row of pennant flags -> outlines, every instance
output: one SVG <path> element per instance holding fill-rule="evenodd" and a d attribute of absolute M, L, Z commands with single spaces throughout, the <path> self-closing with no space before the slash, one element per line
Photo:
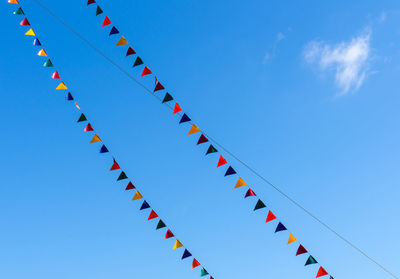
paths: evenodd
<path fill-rule="evenodd" d="M 116 181 L 128 181 L 125 191 L 135 190 L 132 201 L 143 200 L 139 210 L 150 210 L 148 220 L 158 220 L 155 230 L 166 229 L 165 239 L 174 238 L 173 250 L 180 248 L 184 249 L 181 259 L 192 258 L 192 269 L 200 267 L 200 277 L 209 276 L 213 278 L 206 269 L 189 251 L 162 220 L 131 181 L 113 157 L 113 163 L 109 171 L 121 170 L 121 171 Z M 308 255 L 304 266 L 314 265 L 318 265 L 318 270 L 315 278 L 327 276 L 331 279 L 334 279 L 318 262 L 277 217 L 271 210 L 267 212 L 266 223 L 277 222 L 275 233 L 288 232 L 288 245 L 295 243 L 299 245 L 295 256 L 304 255 Z M 83 132 L 90 132 L 94 135 L 89 143 L 100 143 L 100 153 L 110 153 L 110 152 L 90 123 L 73 96 L 68 90 L 66 83 L 62 80 L 60 75 L 56 69 L 51 75 L 51 78 L 60 81 L 55 90 L 61 90 L 66 92 L 66 100 L 74 102 L 76 108 L 80 111 L 80 115 L 77 121 L 80 123 L 87 123 Z M 135 56 L 133 67 L 143 67 L 141 74 L 142 78 L 150 75 L 154 75 L 150 69 L 136 53 L 125 37 L 121 35 L 118 29 L 112 23 L 108 16 L 104 16 L 102 26 L 103 29 L 109 27 L 109 36 L 118 35 L 116 46 L 128 46 L 125 57 Z M 237 176 L 238 179 L 234 187 L 235 189 L 244 187 L 247 189 L 243 198 L 256 198 L 254 212 L 268 207 L 266 205 L 247 184 L 243 178 L 238 175 L 236 171 L 220 153 L 216 167 L 226 167 L 224 177 Z M 219 152 L 202 131 L 194 124 L 189 116 L 183 112 L 181 106 L 177 102 L 171 107 L 173 115 L 180 115 L 179 124 L 187 123 L 191 124 L 188 135 L 200 134 L 197 141 L 197 145 L 201 145 L 207 143 L 208 147 L 206 151 L 205 155 L 214 154 L 218 154 Z M 54 68 L 54 65 L 48 56 L 26 16 L 20 23 L 20 25 L 30 28 L 26 31 L 25 35 L 34 37 L 33 45 L 39 47 L 38 56 L 47 57 L 43 65 L 45 68 Z M 164 87 L 155 76 L 155 85 L 153 94 L 164 92 L 162 100 L 162 104 L 168 104 L 174 100 L 173 96 L 166 91 Z M 104 15 L 104 12 L 95 0 L 88 0 L 87 6 L 96 4 L 96 16 Z M 20 5 L 13 14 L 25 16 L 25 14 Z M 19 4 L 18 0 L 7 0 L 12 4 Z"/>

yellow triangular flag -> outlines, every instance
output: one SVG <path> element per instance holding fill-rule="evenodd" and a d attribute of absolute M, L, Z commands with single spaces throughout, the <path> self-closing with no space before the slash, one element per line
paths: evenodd
<path fill-rule="evenodd" d="M 91 143 L 100 142 L 101 140 L 97 134 L 96 133 L 90 142 Z"/>
<path fill-rule="evenodd" d="M 8 0 L 8 3 L 15 4 L 19 4 L 18 0 Z"/>
<path fill-rule="evenodd" d="M 141 199 L 144 197 L 138 192 L 140 191 L 136 191 L 136 192 L 133 198 L 132 197 L 133 202 L 135 200 Z"/>
<path fill-rule="evenodd" d="M 177 249 L 178 248 L 183 247 L 183 244 L 178 240 L 176 240 L 174 245 L 173 248 L 173 249 Z"/>
<path fill-rule="evenodd" d="M 246 183 L 240 176 L 235 186 L 235 188 L 238 188 L 246 185 Z"/>
<path fill-rule="evenodd" d="M 200 132 L 200 129 L 194 124 L 193 124 L 189 132 L 188 131 L 188 135 L 194 134 L 195 133 Z"/>
<path fill-rule="evenodd" d="M 56 90 L 66 90 L 67 88 L 64 82 L 62 82 L 57 86 Z"/>
<path fill-rule="evenodd" d="M 290 233 L 289 237 L 288 244 L 290 244 L 297 241 L 297 239 Z"/>
<path fill-rule="evenodd" d="M 42 49 L 38 52 L 38 56 L 46 56 L 47 58 L 47 53 L 43 50 L 45 49 Z"/>
<path fill-rule="evenodd" d="M 126 39 L 122 36 L 118 42 L 117 42 L 116 46 L 118 46 L 127 45 L 128 43 Z"/>
<path fill-rule="evenodd" d="M 33 30 L 32 28 L 28 30 L 25 34 L 26 35 L 32 36 L 36 36 L 36 35 Z"/>
<path fill-rule="evenodd" d="M 76 103 L 78 102 L 75 102 L 75 106 L 80 110 L 80 108 L 78 104 Z"/>

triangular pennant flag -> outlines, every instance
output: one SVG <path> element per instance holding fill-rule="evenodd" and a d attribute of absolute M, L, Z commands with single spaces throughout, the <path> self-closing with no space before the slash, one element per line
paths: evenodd
<path fill-rule="evenodd" d="M 146 65 L 142 72 L 141 77 L 151 74 L 153 73 L 151 71 Z"/>
<path fill-rule="evenodd" d="M 223 165 L 227 164 L 227 162 L 225 158 L 224 158 L 221 154 L 218 162 L 217 167 L 217 168 Z"/>
<path fill-rule="evenodd" d="M 271 221 L 276 219 L 276 216 L 271 212 L 273 211 L 269 211 L 267 216 L 266 223 L 270 222 Z"/>
<path fill-rule="evenodd" d="M 191 119 L 184 113 L 182 117 L 179 122 L 179 124 L 191 121 Z"/>
<path fill-rule="evenodd" d="M 287 229 L 280 221 L 279 224 L 278 224 L 276 229 L 275 232 L 275 233 L 287 230 Z"/>
<path fill-rule="evenodd" d="M 311 255 L 310 255 L 305 264 L 305 266 L 313 264 L 317 264 L 318 263 L 315 258 Z"/>
<path fill-rule="evenodd" d="M 159 82 L 157 82 L 155 87 L 153 91 L 154 92 L 158 91 L 163 90 L 165 89 L 163 85 Z"/>
<path fill-rule="evenodd" d="M 192 264 L 192 269 L 196 268 L 196 267 L 200 266 L 200 264 L 194 257 Z"/>
<path fill-rule="evenodd" d="M 132 197 L 133 202 L 135 200 L 141 199 L 144 197 L 139 193 L 141 192 L 137 191 L 136 192 L 133 198 Z"/>
<path fill-rule="evenodd" d="M 36 35 L 32 28 L 28 30 L 25 34 L 25 35 L 32 36 L 36 36 Z"/>
<path fill-rule="evenodd" d="M 117 179 L 117 181 L 123 180 L 128 178 L 124 171 L 122 171 Z"/>
<path fill-rule="evenodd" d="M 97 134 L 95 134 L 90 142 L 91 143 L 100 142 L 101 140 Z"/>
<path fill-rule="evenodd" d="M 13 14 L 18 15 L 24 15 L 24 13 L 21 7 L 20 7 L 15 11 L 14 10 Z"/>
<path fill-rule="evenodd" d="M 96 9 L 96 16 L 97 16 L 103 13 L 103 12 L 99 5 L 98 5 Z"/>
<path fill-rule="evenodd" d="M 68 91 L 66 98 L 69 102 L 70 101 L 74 100 L 74 99 L 71 93 L 69 92 Z"/>
<path fill-rule="evenodd" d="M 173 114 L 175 114 L 181 111 L 182 111 L 182 110 L 178 103 L 175 103 L 174 109 L 173 110 Z"/>
<path fill-rule="evenodd" d="M 116 46 L 118 46 L 127 45 L 128 43 L 126 39 L 122 36 L 121 37 L 117 43 Z"/>
<path fill-rule="evenodd" d="M 168 229 L 166 233 L 165 238 L 166 239 L 173 237 L 174 237 L 174 234 Z"/>
<path fill-rule="evenodd" d="M 183 245 L 177 238 L 174 244 L 173 249 L 177 249 L 178 248 L 183 247 Z"/>
<path fill-rule="evenodd" d="M 143 62 L 141 58 L 139 57 L 137 57 L 134 63 L 133 67 L 135 67 L 143 64 Z"/>
<path fill-rule="evenodd" d="M 183 254 L 181 259 L 183 260 L 184 259 L 192 256 L 192 255 L 186 248 Z"/>
<path fill-rule="evenodd" d="M 135 50 L 130 46 L 129 47 L 127 51 L 126 56 L 130 56 L 131 55 L 136 54 Z"/>
<path fill-rule="evenodd" d="M 209 141 L 202 133 L 201 136 L 200 136 L 198 141 L 197 144 L 198 145 Z"/>
<path fill-rule="evenodd" d="M 236 171 L 230 166 L 229 166 L 224 176 L 227 176 L 236 174 Z"/>
<path fill-rule="evenodd" d="M 39 40 L 40 39 L 35 38 L 33 42 L 33 45 L 36 46 L 41 46 L 41 44 Z"/>
<path fill-rule="evenodd" d="M 286 244 L 290 244 L 297 241 L 297 240 L 293 235 L 291 232 L 289 236 L 288 243 Z"/>
<path fill-rule="evenodd" d="M 316 278 L 322 277 L 323 276 L 328 275 L 327 271 L 321 266 L 318 271 Z"/>
<path fill-rule="evenodd" d="M 257 196 L 256 195 L 252 189 L 250 188 L 249 188 L 245 195 L 245 198 L 253 196 Z"/>
<path fill-rule="evenodd" d="M 142 210 L 150 208 L 150 205 L 146 202 L 148 201 L 143 201 L 142 206 L 141 204 L 140 210 Z"/>
<path fill-rule="evenodd" d="M 153 210 L 152 210 L 148 218 L 148 220 L 152 220 L 153 219 L 158 218 L 158 214 Z"/>
<path fill-rule="evenodd" d="M 116 34 L 119 34 L 120 33 L 116 27 L 114 26 L 113 26 L 110 31 L 109 36 Z"/>
<path fill-rule="evenodd" d="M 87 5 L 88 6 L 91 4 L 93 4 L 97 2 L 94 0 L 88 0 Z"/>
<path fill-rule="evenodd" d="M 80 108 L 76 101 L 75 100 L 75 104 L 76 108 L 80 110 Z"/>
<path fill-rule="evenodd" d="M 164 97 L 162 103 L 165 103 L 170 101 L 173 100 L 173 97 L 167 92 Z"/>
<path fill-rule="evenodd" d="M 157 225 L 156 230 L 166 227 L 165 223 L 160 219 Z"/>
<path fill-rule="evenodd" d="M 21 26 L 30 26 L 30 24 L 28 20 L 26 19 L 28 18 L 24 18 L 20 23 Z"/>
<path fill-rule="evenodd" d="M 296 253 L 296 256 L 307 253 L 309 252 L 303 247 L 304 246 L 300 244 L 298 249 Z"/>
<path fill-rule="evenodd" d="M 60 79 L 60 77 L 57 71 L 56 71 L 52 74 L 51 78 L 54 79 Z"/>
<path fill-rule="evenodd" d="M 208 275 L 209 274 L 203 267 L 200 273 L 201 278 L 202 277 Z"/>
<path fill-rule="evenodd" d="M 125 189 L 126 190 L 130 190 L 135 189 L 135 187 L 132 182 L 129 182 Z"/>
<path fill-rule="evenodd" d="M 111 23 L 110 19 L 106 16 L 103 22 L 102 27 L 104 27 L 111 24 Z"/>
<path fill-rule="evenodd" d="M 115 159 L 113 161 L 113 165 L 111 166 L 110 171 L 112 171 L 120 169 L 120 167 L 118 163 L 117 163 Z"/>
<path fill-rule="evenodd" d="M 89 122 L 86 127 L 84 129 L 85 132 L 94 131 L 94 130 L 91 124 Z"/>
<path fill-rule="evenodd" d="M 240 176 L 234 188 L 238 188 L 246 185 L 246 183 Z"/>
<path fill-rule="evenodd" d="M 78 122 L 80 122 L 87 121 L 87 120 L 86 116 L 82 113 L 77 121 Z"/>
<path fill-rule="evenodd" d="M 46 67 L 53 67 L 53 64 L 49 58 L 44 64 L 43 66 Z"/>
<path fill-rule="evenodd" d="M 206 155 L 213 153 L 219 152 L 218 151 L 211 143 L 210 145 L 207 151 L 206 150 Z"/>
<path fill-rule="evenodd" d="M 200 130 L 194 123 L 188 133 L 188 135 L 194 134 L 200 132 Z"/>
<path fill-rule="evenodd" d="M 103 144 L 100 150 L 100 153 L 108 153 L 109 152 L 105 145 Z"/>
<path fill-rule="evenodd" d="M 38 54 L 36 55 L 41 56 L 47 57 L 47 54 L 44 49 L 41 49 L 38 53 Z"/>
<path fill-rule="evenodd" d="M 254 210 L 255 211 L 266 207 L 266 205 L 259 199 L 256 204 Z"/>
<path fill-rule="evenodd" d="M 66 90 L 67 88 L 64 82 L 61 82 L 56 88 L 56 90 Z"/>
<path fill-rule="evenodd" d="M 8 0 L 8 3 L 13 4 L 19 4 L 18 0 Z"/>

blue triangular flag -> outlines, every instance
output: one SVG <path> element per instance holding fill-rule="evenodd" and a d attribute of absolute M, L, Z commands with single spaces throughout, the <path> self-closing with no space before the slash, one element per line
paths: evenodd
<path fill-rule="evenodd" d="M 184 259 L 188 257 L 191 257 L 192 255 L 186 248 L 182 256 L 182 259 Z"/>
<path fill-rule="evenodd" d="M 184 113 L 179 123 L 179 124 L 190 121 L 192 120 Z"/>
<path fill-rule="evenodd" d="M 105 153 L 109 152 L 105 145 L 102 145 L 101 150 L 100 148 L 100 153 Z"/>
<path fill-rule="evenodd" d="M 236 172 L 230 165 L 225 174 L 225 176 L 236 174 Z"/>
<path fill-rule="evenodd" d="M 140 210 L 144 210 L 145 209 L 150 208 L 150 206 L 145 200 L 140 208 Z"/>
<path fill-rule="evenodd" d="M 69 101 L 74 100 L 74 99 L 70 92 L 69 91 L 66 97 L 67 100 Z"/>
<path fill-rule="evenodd" d="M 278 232 L 287 230 L 287 229 L 280 221 L 279 224 L 278 224 L 276 229 L 275 232 L 276 234 Z"/>
<path fill-rule="evenodd" d="M 120 33 L 115 26 L 113 26 L 109 34 L 110 37 L 111 35 Z"/>
<path fill-rule="evenodd" d="M 41 44 L 39 40 L 37 39 L 39 38 L 35 38 L 33 42 L 33 45 L 36 46 L 41 46 Z"/>

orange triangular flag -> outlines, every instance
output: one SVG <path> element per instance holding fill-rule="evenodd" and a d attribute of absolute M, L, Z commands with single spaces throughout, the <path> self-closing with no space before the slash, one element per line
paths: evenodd
<path fill-rule="evenodd" d="M 96 133 L 90 142 L 91 143 L 100 142 L 101 140 L 97 134 Z"/>
<path fill-rule="evenodd" d="M 246 185 L 246 183 L 240 176 L 234 188 L 238 188 Z"/>
<path fill-rule="evenodd" d="M 152 210 L 148 218 L 148 220 L 150 220 L 158 217 L 157 213 L 153 210 Z"/>
<path fill-rule="evenodd" d="M 66 90 L 67 88 L 64 82 L 61 82 L 56 88 L 56 90 Z"/>
<path fill-rule="evenodd" d="M 19 4 L 18 0 L 8 0 L 8 3 L 13 4 Z"/>
<path fill-rule="evenodd" d="M 276 217 L 270 210 L 269 212 L 266 220 L 266 224 L 267 223 L 271 221 L 276 219 Z"/>
<path fill-rule="evenodd" d="M 196 268 L 196 267 L 200 266 L 200 264 L 194 257 L 192 264 L 192 269 Z"/>
<path fill-rule="evenodd" d="M 126 40 L 122 35 L 120 39 L 117 43 L 116 46 L 120 46 L 128 44 L 127 40 Z"/>
<path fill-rule="evenodd" d="M 36 55 L 41 56 L 47 57 L 47 54 L 44 49 L 41 49 L 38 53 L 38 54 Z"/>
<path fill-rule="evenodd" d="M 297 240 L 292 234 L 291 232 L 289 236 L 288 243 L 286 244 L 290 244 L 297 241 Z"/>
<path fill-rule="evenodd" d="M 183 245 L 177 238 L 173 247 L 173 249 L 177 249 L 178 248 L 183 247 Z"/>
<path fill-rule="evenodd" d="M 200 132 L 200 129 L 194 124 L 193 124 L 189 132 L 188 131 L 188 135 L 189 135 Z"/>
<path fill-rule="evenodd" d="M 133 202 L 135 200 L 141 199 L 144 197 L 138 192 L 140 191 L 136 191 L 136 192 L 133 198 L 132 197 Z"/>

